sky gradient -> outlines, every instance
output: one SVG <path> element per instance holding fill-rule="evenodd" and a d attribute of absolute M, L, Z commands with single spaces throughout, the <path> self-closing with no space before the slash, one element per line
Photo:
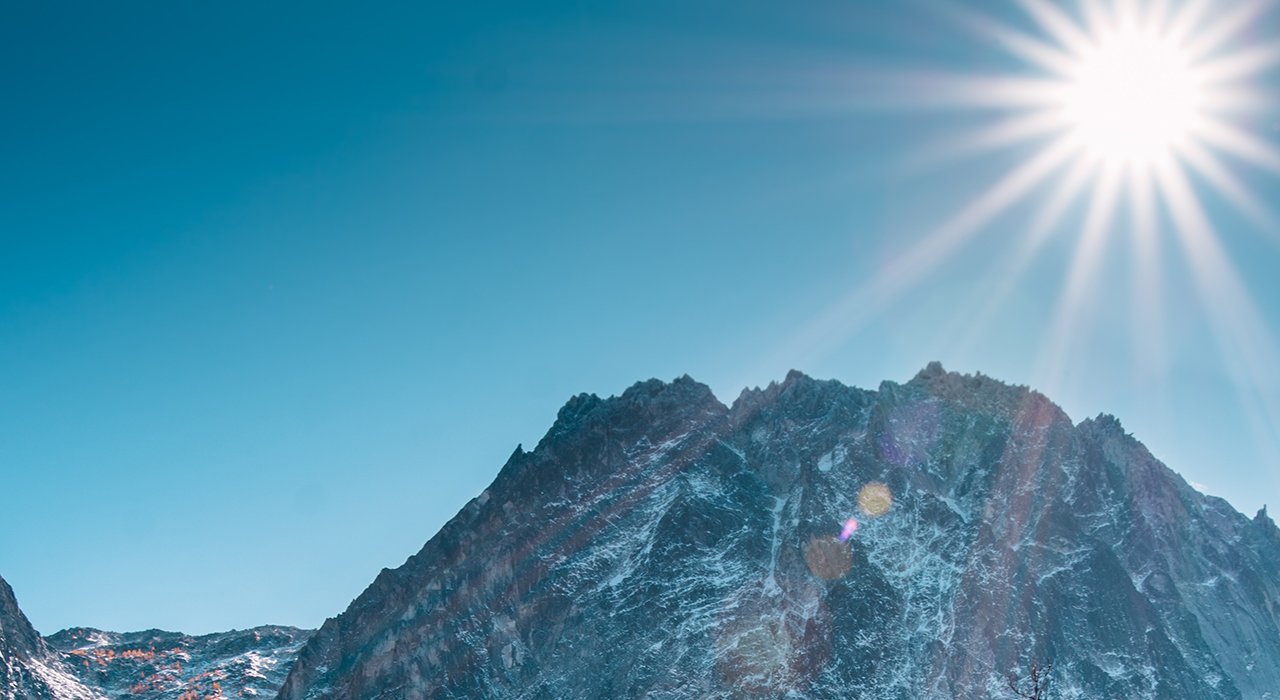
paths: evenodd
<path fill-rule="evenodd" d="M 980 122 L 973 114 L 911 107 L 894 70 L 1019 71 L 1018 62 L 959 27 L 955 4 L 932 1 L 659 2 L 287 3 L 29 3 L 0 9 L 0 371 L 0 571 L 41 633 L 79 625 L 122 631 L 156 628 L 202 633 L 271 623 L 314 627 L 342 610 L 385 567 L 397 567 L 492 479 L 518 443 L 533 447 L 574 393 L 618 394 L 637 380 L 693 375 L 729 404 L 743 388 L 781 379 L 789 368 L 863 387 L 908 379 L 929 361 L 1015 383 L 1032 383 L 1039 346 L 1060 293 L 1082 213 L 1074 211 L 987 328 L 957 326 L 991 283 L 992 264 L 1023 232 L 1035 198 L 998 218 L 978 240 L 829 351 L 788 355 L 788 339 L 1032 151 L 1021 147 L 969 159 L 933 159 L 927 146 Z M 1164 248 L 1167 368 L 1139 373 L 1130 344 L 1127 246 L 1119 236 L 1109 246 L 1079 356 L 1051 396 L 1076 420 L 1111 412 L 1170 467 L 1250 515 L 1265 503 L 1280 507 L 1280 465 L 1267 460 L 1250 430 L 1175 245 Z M 1224 244 L 1272 331 L 1280 328 L 1280 250 L 1223 200 L 1204 197 Z M 1280 202 L 1280 177 L 1243 166 L 1238 172 L 1263 202 Z M 1249 126 L 1273 145 L 1280 139 L 1280 114 L 1263 113 Z M 1280 25 L 1271 11 L 1247 34 L 1273 39 Z M 1022 25 L 1016 6 L 983 7 Z M 1275 71 L 1261 78 L 1274 95 Z"/>

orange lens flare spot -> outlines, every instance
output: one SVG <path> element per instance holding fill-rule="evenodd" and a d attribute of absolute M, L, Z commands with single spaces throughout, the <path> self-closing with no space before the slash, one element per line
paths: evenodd
<path fill-rule="evenodd" d="M 848 544 L 835 538 L 826 537 L 811 539 L 805 549 L 804 556 L 807 565 L 812 575 L 825 580 L 836 580 L 848 573 L 852 565 L 852 553 Z"/>
<path fill-rule="evenodd" d="M 858 496 L 858 508 L 865 516 L 873 518 L 883 515 L 889 511 L 892 506 L 893 500 L 892 492 L 887 486 L 879 482 L 872 482 L 862 488 Z"/>
<path fill-rule="evenodd" d="M 813 678 L 817 676 L 831 655 L 831 615 L 824 605 L 822 586 L 809 579 L 771 578 L 772 582 L 744 588 L 731 595 L 713 633 L 716 663 L 722 681 L 734 690 L 732 697 L 744 699 L 789 697 L 804 690 Z"/>

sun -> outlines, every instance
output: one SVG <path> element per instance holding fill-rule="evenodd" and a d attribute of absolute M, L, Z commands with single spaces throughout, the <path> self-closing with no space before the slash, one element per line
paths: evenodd
<path fill-rule="evenodd" d="M 1195 134 L 1205 103 L 1205 94 L 1188 54 L 1169 37 L 1163 36 L 1153 28 L 1129 25 L 1099 36 L 1094 44 L 1082 50 L 1060 93 L 1062 118 L 1073 127 L 1073 139 L 1090 156 L 1107 162 L 1150 166 L 1183 146 Z"/>
<path fill-rule="evenodd" d="M 1280 350 L 1201 199 L 1206 189 L 1255 224 L 1255 231 L 1280 243 L 1280 222 L 1245 182 L 1249 169 L 1280 174 L 1280 150 L 1266 137 L 1251 131 L 1278 103 L 1261 78 L 1280 67 L 1280 41 L 1257 39 L 1255 30 L 1276 6 L 1275 0 L 1011 0 L 1018 12 L 998 21 L 984 11 L 960 12 L 964 26 L 1017 60 L 1016 69 L 990 75 L 929 73 L 917 84 L 922 109 L 982 110 L 992 116 L 977 130 L 939 146 L 942 155 L 987 153 L 1018 148 L 1028 154 L 1003 175 L 787 339 L 776 355 L 792 365 L 817 362 L 934 273 L 1020 203 L 1031 202 L 1031 219 L 1018 225 L 1005 253 L 942 335 L 961 358 L 979 340 L 1054 237 L 1070 236 L 1072 252 L 1063 258 L 1065 278 L 1033 362 L 1032 380 L 1051 394 L 1090 349 L 1083 345 L 1111 238 L 1123 238 L 1130 267 L 1127 328 L 1131 335 L 1133 373 L 1141 382 L 1164 375 L 1173 361 L 1165 328 L 1164 288 L 1171 273 L 1188 274 L 1229 376 L 1264 454 L 1280 466 L 1280 397 L 1266 387 L 1280 386 Z M 1185 266 L 1176 272 L 1166 269 L 1167 250 L 1180 249 Z"/>

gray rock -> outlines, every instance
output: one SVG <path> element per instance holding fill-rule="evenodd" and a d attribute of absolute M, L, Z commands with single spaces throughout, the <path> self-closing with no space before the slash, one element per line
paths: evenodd
<path fill-rule="evenodd" d="M 153 700 L 176 700 L 180 698 L 274 697 L 304 643 L 311 637 L 313 631 L 281 626 L 263 626 L 251 629 L 196 636 L 158 630 L 128 633 L 106 632 L 89 628 L 71 628 L 50 636 L 46 643 L 60 652 L 66 666 L 87 686 L 99 690 L 108 697 L 135 697 Z"/>
<path fill-rule="evenodd" d="M 0 577 L 0 700 L 89 700 L 99 695 L 78 682 L 68 671 L 57 652 L 51 649 L 31 625 L 20 609 L 10 586 Z"/>
<path fill-rule="evenodd" d="M 344 613 L 328 621 L 302 650 L 279 698 L 529 699 L 794 697 L 798 698 L 1007 698 L 1006 678 L 1036 663 L 1052 661 L 1050 693 L 1054 698 L 1253 699 L 1280 697 L 1280 532 L 1264 511 L 1250 521 L 1221 500 L 1195 492 L 1107 415 L 1074 425 L 1061 409 L 1036 392 L 983 377 L 947 373 L 935 362 L 909 382 L 866 391 L 792 372 L 782 383 L 743 392 L 730 409 L 694 380 L 646 381 L 607 401 L 585 394 L 571 399 L 533 452 L 517 448 L 494 482 L 400 568 L 384 571 Z M 875 519 L 862 514 L 858 496 L 868 484 L 882 484 L 894 498 L 888 511 Z M 861 524 L 845 546 L 833 540 L 849 517 Z M 875 486 L 861 505 L 872 513 L 887 503 Z"/>

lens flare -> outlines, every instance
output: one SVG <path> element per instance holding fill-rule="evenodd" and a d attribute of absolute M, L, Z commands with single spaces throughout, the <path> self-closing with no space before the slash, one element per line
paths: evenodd
<path fill-rule="evenodd" d="M 893 410 L 879 439 L 881 451 L 886 460 L 898 466 L 906 466 L 926 461 L 941 438 L 942 414 L 939 404 L 934 401 L 913 401 L 897 407 Z"/>
<path fill-rule="evenodd" d="M 858 506 L 860 511 L 868 517 L 875 518 L 883 515 L 889 511 L 893 502 L 892 492 L 887 486 L 879 482 L 873 482 L 864 486 L 858 494 Z"/>
<path fill-rule="evenodd" d="M 716 663 L 722 681 L 741 697 L 775 698 L 805 689 L 830 658 L 832 646 L 831 616 L 823 601 L 823 587 L 811 580 L 780 577 L 738 590 L 730 595 L 713 631 Z"/>
<path fill-rule="evenodd" d="M 857 530 L 858 528 L 858 523 L 854 518 L 850 518 L 845 522 L 838 540 L 844 542 L 848 541 Z"/>
<path fill-rule="evenodd" d="M 852 568 L 852 553 L 849 546 L 842 540 L 827 537 L 811 539 L 805 549 L 804 556 L 806 564 L 812 574 L 817 577 L 826 580 L 835 580 L 841 578 Z"/>

